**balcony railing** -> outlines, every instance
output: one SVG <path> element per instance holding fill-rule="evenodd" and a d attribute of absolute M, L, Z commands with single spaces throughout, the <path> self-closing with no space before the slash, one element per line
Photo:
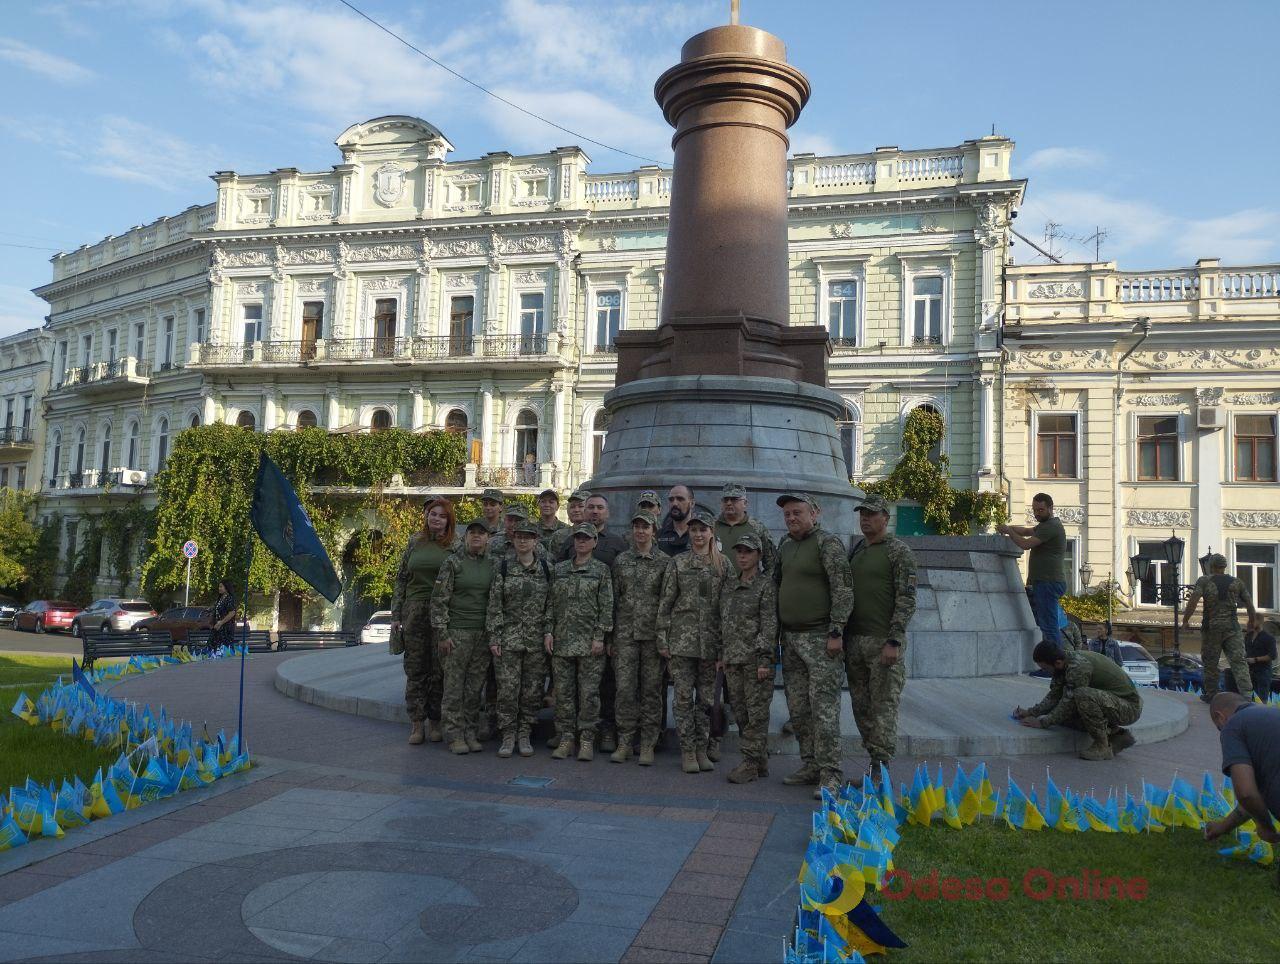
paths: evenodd
<path fill-rule="evenodd" d="M 245 364 L 254 360 L 254 344 L 205 344 L 200 347 L 199 361 L 204 364 Z"/>
<path fill-rule="evenodd" d="M 152 372 L 151 364 L 143 360 L 138 360 L 131 357 L 122 357 L 113 360 L 98 362 L 67 370 L 58 388 L 66 388 L 98 384 L 120 379 L 133 379 L 140 380 L 149 378 Z M 168 367 L 174 367 L 171 363 Z"/>
<path fill-rule="evenodd" d="M 432 361 L 456 358 L 513 358 L 542 356 L 552 352 L 551 336 L 545 333 L 483 336 L 471 335 L 369 337 L 307 341 L 263 342 L 248 345 L 232 344 L 207 344 L 199 346 L 198 363 L 204 365 L 288 364 L 392 360 L 409 361 Z"/>
<path fill-rule="evenodd" d="M 33 444 L 33 432 L 29 427 L 13 426 L 0 427 L 0 446 L 28 446 Z"/>
<path fill-rule="evenodd" d="M 1193 273 L 1180 273 L 1143 276 L 1127 276 L 1120 279 L 1118 289 L 1120 301 L 1126 303 L 1141 303 L 1195 300 L 1199 296 L 1200 285 L 1199 278 Z"/>
<path fill-rule="evenodd" d="M 942 340 L 940 335 L 915 335 L 912 340 L 912 344 L 918 346 L 940 345 Z"/>
<path fill-rule="evenodd" d="M 476 484 L 480 486 L 507 487 L 533 487 L 539 485 L 539 465 L 532 463 L 521 464 L 485 464 L 477 466 L 476 477 Z"/>
<path fill-rule="evenodd" d="M 486 356 L 511 357 L 546 354 L 548 343 L 547 334 L 528 334 L 489 336 L 485 337 L 484 352 Z"/>

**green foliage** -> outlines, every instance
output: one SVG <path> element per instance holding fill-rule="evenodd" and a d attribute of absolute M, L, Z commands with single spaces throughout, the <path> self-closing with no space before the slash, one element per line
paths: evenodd
<path fill-rule="evenodd" d="M 35 499 L 30 494 L 10 488 L 0 488 L 0 590 L 14 592 L 29 579 L 31 566 L 35 559 L 40 539 L 40 533 L 31 521 Z"/>
<path fill-rule="evenodd" d="M 90 515 L 78 533 L 77 550 L 75 558 L 71 562 L 70 572 L 61 593 L 62 597 L 82 607 L 92 602 L 94 585 L 100 567 L 102 541 L 97 518 Z"/>
<path fill-rule="evenodd" d="M 908 415 L 904 429 L 902 457 L 889 476 L 880 481 L 866 483 L 861 487 L 868 493 L 878 493 L 891 502 L 909 498 L 922 506 L 925 520 L 933 525 L 941 535 L 967 535 L 974 528 L 988 530 L 1006 521 L 1008 516 L 1004 499 L 997 493 L 952 489 L 949 480 L 949 459 L 939 451 L 945 428 L 941 414 L 918 407 Z"/>
<path fill-rule="evenodd" d="M 381 599 L 389 578 L 394 579 L 395 542 L 407 523 L 402 517 L 416 500 L 387 500 L 380 491 L 399 474 L 410 485 L 459 484 L 467 453 L 463 437 L 443 432 L 416 434 L 394 429 L 379 433 L 336 435 L 319 428 L 262 434 L 220 423 L 182 431 L 156 483 L 159 497 L 151 550 L 143 567 L 144 584 L 151 595 L 177 591 L 185 583 L 186 565 L 180 548 L 187 539 L 195 539 L 201 548 L 191 570 L 192 595 L 211 595 L 218 579 L 229 576 L 240 586 L 252 531 L 248 516 L 260 452 L 266 451 L 291 482 L 334 563 L 342 558 L 343 520 L 354 516 L 366 520 L 355 540 L 356 581 Z M 262 547 L 255 547 L 249 581 L 251 592 L 289 591 L 310 599 L 315 594 Z M 329 486 L 368 488 L 370 493 L 314 490 Z"/>
<path fill-rule="evenodd" d="M 1105 587 L 1078 595 L 1066 595 L 1061 598 L 1060 605 L 1065 612 L 1085 623 L 1095 622 L 1102 623 L 1108 619 L 1108 591 Z M 1111 593 L 1111 612 L 1116 613 L 1127 608 L 1119 594 Z"/>
<path fill-rule="evenodd" d="M 39 527 L 37 546 L 32 559 L 27 568 L 27 576 L 21 589 L 21 595 L 28 599 L 50 598 L 55 595 L 54 581 L 58 559 L 59 539 L 63 523 L 62 515 L 53 514 Z"/>

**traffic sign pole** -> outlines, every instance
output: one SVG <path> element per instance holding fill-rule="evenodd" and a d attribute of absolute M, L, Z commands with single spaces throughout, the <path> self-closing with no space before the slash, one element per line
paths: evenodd
<path fill-rule="evenodd" d="M 192 561 L 198 553 L 198 544 L 193 540 L 187 540 L 182 547 L 182 552 L 187 561 L 186 572 L 186 587 L 184 599 L 184 606 L 189 606 L 191 569 Z"/>
<path fill-rule="evenodd" d="M 186 575 L 186 586 L 184 598 L 184 606 L 189 607 L 189 597 L 192 559 L 189 555 L 187 558 Z"/>

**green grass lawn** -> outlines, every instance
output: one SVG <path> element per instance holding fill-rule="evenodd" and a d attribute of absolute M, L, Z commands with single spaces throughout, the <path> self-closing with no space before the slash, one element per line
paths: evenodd
<path fill-rule="evenodd" d="M 1275 867 L 1263 868 L 1243 860 L 1223 858 L 1193 830 L 1181 829 L 1143 836 L 1092 833 L 1018 832 L 1001 825 L 968 827 L 963 830 L 906 828 L 895 851 L 895 867 L 918 880 L 936 869 L 938 878 L 1008 878 L 1008 899 L 879 899 L 885 921 L 911 947 L 889 953 L 888 961 L 1047 961 L 1156 960 L 1163 962 L 1273 960 L 1280 956 L 1280 894 Z M 1023 893 L 1024 878 L 1032 869 L 1043 869 L 1058 878 L 1079 877 L 1085 868 L 1100 875 L 1147 881 L 1144 899 L 1036 900 Z M 1039 873 L 1031 882 L 1037 891 L 1044 890 L 1046 877 Z M 901 893 L 904 883 L 894 882 L 889 889 Z"/>
<path fill-rule="evenodd" d="M 77 774 L 87 783 L 98 768 L 111 764 L 119 755 L 119 751 L 101 751 L 79 738 L 71 738 L 43 726 L 31 727 L 9 712 L 22 691 L 33 700 L 60 675 L 69 680 L 71 659 L 65 656 L 0 655 L 0 791 L 6 792 L 10 786 L 23 784 L 28 776 L 43 783 Z"/>

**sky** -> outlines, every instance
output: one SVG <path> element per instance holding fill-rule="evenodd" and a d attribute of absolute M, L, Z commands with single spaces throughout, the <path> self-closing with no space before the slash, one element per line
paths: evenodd
<path fill-rule="evenodd" d="M 1173 0 L 884 3 L 880 0 L 742 0 L 743 20 L 783 37 L 790 61 L 807 73 L 815 93 L 792 133 L 793 151 L 860 153 L 880 146 L 943 147 L 996 131 L 1015 140 L 1013 174 L 1030 179 L 1017 229 L 1043 244 L 1046 221 L 1060 224 L 1053 248 L 1067 260 L 1093 260 L 1094 245 L 1081 240 L 1104 228 L 1101 256 L 1127 269 L 1178 268 L 1206 256 L 1241 265 L 1280 260 L 1280 201 L 1270 179 L 1280 140 L 1272 109 L 1280 86 L 1274 40 L 1280 33 L 1280 2 L 1221 0 L 1211 5 Z M 492 151 L 533 152 L 578 142 L 593 159 L 592 171 L 629 170 L 645 162 L 548 126 L 464 84 L 331 0 L 0 0 L 0 337 L 41 323 L 48 306 L 29 291 L 51 279 L 49 256 L 214 199 L 213 171 L 324 170 L 340 160 L 332 141 L 351 124 L 391 112 L 421 116 L 445 132 L 462 160 Z M 654 78 L 676 60 L 684 38 L 728 20 L 729 0 L 351 0 L 355 5 L 458 72 L 577 133 L 647 159 L 670 163 L 669 133 L 651 94 Z M 1021 243 L 1014 251 L 1020 263 L 1042 260 Z"/>

